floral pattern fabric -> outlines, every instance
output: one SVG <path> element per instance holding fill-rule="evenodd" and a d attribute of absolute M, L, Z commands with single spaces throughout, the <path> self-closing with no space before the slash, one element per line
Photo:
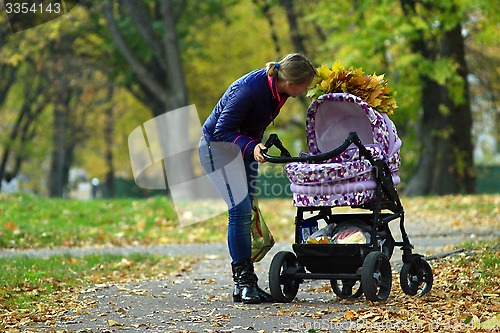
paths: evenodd
<path fill-rule="evenodd" d="M 308 163 L 298 162 L 290 163 L 285 166 L 285 171 L 290 181 L 294 184 L 323 184 L 365 175 L 361 180 L 372 179 L 371 171 L 372 167 L 369 161 L 364 159 L 359 158 L 359 148 L 352 148 L 347 150 L 340 155 L 334 157 L 321 163 Z M 380 159 L 384 157 L 382 151 L 377 145 L 368 145 L 367 148 L 372 154 L 375 159 Z"/>
<path fill-rule="evenodd" d="M 356 192 L 341 194 L 321 195 L 317 195 L 313 196 L 304 194 L 296 193 L 293 194 L 293 200 L 294 206 L 299 207 L 334 207 L 349 206 L 354 207 L 359 206 L 369 201 L 373 198 L 375 190 L 366 190 L 362 192 Z"/>

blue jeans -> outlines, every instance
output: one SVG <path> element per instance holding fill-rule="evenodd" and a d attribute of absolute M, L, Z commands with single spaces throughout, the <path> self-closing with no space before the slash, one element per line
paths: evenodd
<path fill-rule="evenodd" d="M 208 143 L 202 138 L 199 147 L 199 155 L 202 167 L 213 184 L 228 206 L 228 214 L 229 216 L 227 237 L 229 250 L 233 263 L 239 263 L 243 261 L 251 259 L 251 236 L 252 204 L 254 195 L 256 192 L 256 185 L 258 177 L 258 162 L 243 160 L 241 163 L 241 152 L 233 150 L 232 145 L 227 143 Z"/>

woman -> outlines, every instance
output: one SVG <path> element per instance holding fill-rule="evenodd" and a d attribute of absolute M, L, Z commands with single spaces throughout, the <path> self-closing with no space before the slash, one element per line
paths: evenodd
<path fill-rule="evenodd" d="M 228 228 L 228 245 L 232 263 L 234 284 L 233 301 L 251 304 L 272 301 L 272 297 L 257 286 L 257 279 L 251 259 L 251 231 L 252 205 L 257 177 L 258 163 L 265 162 L 262 152 L 266 147 L 261 142 L 265 129 L 276 117 L 289 96 L 293 98 L 306 92 L 316 74 L 316 70 L 309 60 L 300 54 L 289 54 L 278 62 L 268 62 L 266 67 L 252 71 L 232 83 L 218 102 L 203 126 L 203 136 L 200 142 L 199 152 L 201 162 L 205 171 L 227 204 L 229 217 Z M 240 154 L 243 158 L 243 164 L 237 162 L 242 160 L 235 156 Z"/>

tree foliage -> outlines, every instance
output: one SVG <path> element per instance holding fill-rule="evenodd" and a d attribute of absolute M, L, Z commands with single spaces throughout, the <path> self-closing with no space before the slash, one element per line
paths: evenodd
<path fill-rule="evenodd" d="M 187 104 L 196 104 L 203 122 L 228 85 L 239 76 L 289 52 L 302 51 L 318 66 L 325 65 L 330 68 L 337 60 L 348 68 L 362 68 L 367 73 L 385 73 L 383 80 L 390 82 L 392 93 L 396 92 L 398 109 L 392 117 L 403 140 L 403 185 L 419 194 L 473 191 L 473 142 L 483 148 L 483 160 L 494 162 L 498 154 L 499 98 L 500 55 L 497 34 L 500 13 L 494 0 L 457 0 L 441 3 L 428 0 L 375 1 L 279 0 L 238 1 L 234 0 L 184 1 L 84 0 L 67 15 L 37 27 L 14 34 L 8 30 L 7 16 L 0 16 L 0 133 L 4 170 L 16 168 L 35 179 L 48 178 L 51 163 L 56 159 L 50 155 L 60 147 L 66 170 L 72 166 L 84 166 L 91 174 L 103 177 L 110 171 L 127 177 L 131 176 L 125 142 L 130 131 L 151 117 Z M 305 102 L 290 100 L 271 129 L 284 134 L 284 143 L 303 148 Z M 412 173 L 416 175 L 413 185 L 407 180 Z M 183 134 L 181 130 L 172 132 L 173 138 Z M 65 186 L 65 179 L 55 187 Z M 64 170 L 59 177 L 66 178 Z"/>
<path fill-rule="evenodd" d="M 474 167 L 472 157 L 471 116 L 473 108 L 470 96 L 469 77 L 473 72 L 467 61 L 467 46 L 477 35 L 471 32 L 493 18 L 484 10 L 494 5 L 492 1 L 449 1 L 445 4 L 428 1 L 402 1 L 398 3 L 391 1 L 360 1 L 320 2 L 319 10 L 310 16 L 311 20 L 319 21 L 328 38 L 323 45 L 325 51 L 320 54 L 323 63 L 332 63 L 338 59 L 344 64 L 359 66 L 370 71 L 384 72 L 396 91 L 400 110 L 394 117 L 404 141 L 403 152 L 405 165 L 403 175 L 413 174 L 412 180 L 407 183 L 407 194 L 474 192 Z M 334 57 L 328 56 L 328 49 L 336 53 Z M 484 94 L 473 100 L 489 98 Z"/>

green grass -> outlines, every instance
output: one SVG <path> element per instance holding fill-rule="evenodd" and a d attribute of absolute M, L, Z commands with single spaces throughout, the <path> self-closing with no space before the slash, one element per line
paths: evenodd
<path fill-rule="evenodd" d="M 458 263 L 462 266 L 468 265 L 474 268 L 472 274 L 470 274 L 470 280 L 478 290 L 482 290 L 492 288 L 497 288 L 496 292 L 500 292 L 499 286 L 500 278 L 500 239 L 492 241 L 476 242 L 470 242 L 463 245 L 463 247 L 468 251 L 470 251 L 475 255 L 471 256 L 464 256 L 457 259 Z"/>
<path fill-rule="evenodd" d="M 61 199 L 51 199 L 27 195 L 18 195 L 12 196 L 0 195 L 0 248 L 13 248 L 18 249 L 56 247 L 73 247 L 107 245 L 145 245 L 177 242 L 206 242 L 221 241 L 223 237 L 213 225 L 217 220 L 210 220 L 195 226 L 196 232 L 191 232 L 192 228 L 180 227 L 172 202 L 165 198 L 160 197 L 138 200 L 130 199 L 96 200 L 85 201 Z"/>
<path fill-rule="evenodd" d="M 52 199 L 22 194 L 11 196 L 0 193 L 0 248 L 20 249 L 58 247 L 145 245 L 153 245 L 170 243 L 222 242 L 226 241 L 227 213 L 206 221 L 183 227 L 180 226 L 172 201 L 164 197 L 157 197 L 143 199 L 87 200 Z M 436 228 L 464 230 L 472 224 L 476 227 L 486 230 L 499 230 L 500 195 L 470 195 L 459 196 L 402 198 L 408 224 L 417 221 L 430 221 Z M 277 241 L 293 241 L 295 209 L 290 199 L 260 199 L 259 202 L 264 218 Z M 340 208 L 349 212 L 350 208 Z"/>

